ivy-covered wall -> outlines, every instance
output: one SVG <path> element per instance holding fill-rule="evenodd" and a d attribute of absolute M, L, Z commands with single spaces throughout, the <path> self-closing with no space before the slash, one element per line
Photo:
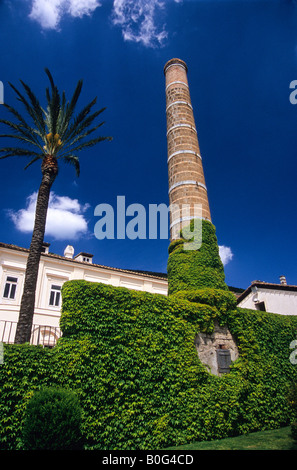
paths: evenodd
<path fill-rule="evenodd" d="M 181 238 L 171 242 L 169 246 L 169 254 L 167 266 L 168 278 L 168 294 L 170 295 L 179 291 L 197 289 L 208 287 L 223 290 L 228 290 L 225 280 L 224 268 L 219 253 L 219 249 L 214 225 L 210 221 L 203 220 L 201 226 L 195 227 L 193 220 L 185 230 L 188 229 L 188 235 L 192 234 L 192 243 L 201 241 L 201 247 L 196 250 L 186 249 L 187 245 L 190 241 L 182 237 L 183 232 L 181 230 Z"/>
<path fill-rule="evenodd" d="M 63 310 L 61 320 L 63 336 L 53 350 L 27 345 L 4 345 L 4 364 L 0 366 L 0 449 L 22 448 L 21 433 L 25 407 L 34 390 L 47 386 L 57 385 L 74 390 L 79 398 L 83 411 L 83 433 L 88 448 L 107 449 L 158 449 L 198 440 L 215 439 L 247 432 L 275 428 L 289 424 L 292 415 L 286 397 L 288 384 L 296 380 L 297 366 L 290 363 L 290 342 L 296 338 L 297 318 L 235 308 L 227 290 L 224 298 L 209 286 L 203 290 L 184 292 L 168 297 L 82 281 L 71 281 L 63 285 Z M 239 347 L 240 357 L 231 367 L 231 372 L 221 377 L 211 375 L 200 362 L 194 344 L 197 331 L 211 332 L 215 317 L 223 324 L 227 324 Z M 207 296 L 207 304 L 202 300 Z"/>

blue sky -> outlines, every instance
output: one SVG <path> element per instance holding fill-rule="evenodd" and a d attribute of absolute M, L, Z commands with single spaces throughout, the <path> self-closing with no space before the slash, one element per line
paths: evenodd
<path fill-rule="evenodd" d="M 1 52 L 0 79 L 4 85 L 4 102 L 21 109 L 8 82 L 18 85 L 20 79 L 28 83 L 42 102 L 48 81 L 43 68 L 49 68 L 57 84 L 70 97 L 78 80 L 82 77 L 84 84 L 78 109 L 97 95 L 99 107 L 107 107 L 101 118 L 106 122 L 99 132 L 113 136 L 113 142 L 105 142 L 80 154 L 81 174 L 77 179 L 72 167 L 62 166 L 53 187 L 46 240 L 51 243 L 50 251 L 62 255 L 67 244 L 74 245 L 75 254 L 81 251 L 92 252 L 96 263 L 121 268 L 166 272 L 168 240 L 98 240 L 94 235 L 94 227 L 99 218 L 94 216 L 94 208 L 103 202 L 116 208 L 117 196 L 125 196 L 126 204 L 138 203 L 148 209 L 149 204 L 168 204 L 168 195 L 164 65 L 171 57 L 179 57 L 187 63 L 190 88 L 213 222 L 216 227 L 219 245 L 228 249 L 231 254 L 225 265 L 226 281 L 231 286 L 246 288 L 253 280 L 279 282 L 279 275 L 285 275 L 289 284 L 297 284 L 296 206 L 297 192 L 297 106 L 290 102 L 290 83 L 297 78 L 297 2 L 287 0 L 179 0 L 113 0 L 1 0 L 0 5 L 0 34 Z M 39 163 L 24 171 L 25 159 L 13 157 L 0 162 L 1 186 L 0 213 L 0 241 L 26 247 L 30 244 L 34 196 L 39 187 L 41 175 Z M 13 143 L 2 139 L 1 146 Z"/>

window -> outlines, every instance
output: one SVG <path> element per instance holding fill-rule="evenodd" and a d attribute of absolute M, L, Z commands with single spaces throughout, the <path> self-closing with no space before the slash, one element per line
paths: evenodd
<path fill-rule="evenodd" d="M 60 306 L 61 294 L 61 286 L 55 285 L 51 285 L 50 297 L 49 301 L 49 305 L 52 306 L 58 307 Z"/>
<path fill-rule="evenodd" d="M 4 289 L 3 297 L 7 299 L 14 300 L 16 295 L 16 291 L 17 283 L 18 279 L 14 277 L 7 276 L 6 281 L 6 283 Z"/>
<path fill-rule="evenodd" d="M 255 303 L 256 309 L 256 310 L 265 311 L 266 311 L 265 302 L 263 301 L 259 301 Z"/>

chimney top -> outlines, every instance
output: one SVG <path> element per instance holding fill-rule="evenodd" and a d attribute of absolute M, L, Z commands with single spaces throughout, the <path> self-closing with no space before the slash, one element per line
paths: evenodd
<path fill-rule="evenodd" d="M 72 259 L 74 254 L 74 250 L 73 246 L 68 245 L 65 249 L 64 252 L 64 256 L 67 258 Z"/>
<path fill-rule="evenodd" d="M 172 58 L 174 59 L 171 59 L 165 64 L 164 69 L 164 74 L 165 74 L 168 67 L 172 65 L 179 65 L 184 67 L 187 73 L 188 69 L 188 68 L 186 64 L 183 60 L 176 58 Z"/>
<path fill-rule="evenodd" d="M 91 263 L 92 263 L 93 254 L 88 253 L 84 252 L 80 252 L 80 253 L 76 255 L 74 259 L 78 261 L 86 262 Z"/>
<path fill-rule="evenodd" d="M 49 249 L 50 243 L 44 242 L 43 241 L 42 249 L 42 253 L 48 254 L 49 253 Z"/>
<path fill-rule="evenodd" d="M 283 285 L 287 285 L 286 277 L 283 275 L 279 277 L 281 285 L 282 284 Z"/>

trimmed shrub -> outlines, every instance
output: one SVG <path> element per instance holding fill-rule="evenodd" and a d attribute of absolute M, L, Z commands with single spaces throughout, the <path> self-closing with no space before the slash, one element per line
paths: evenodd
<path fill-rule="evenodd" d="M 82 447 L 81 434 L 81 408 L 77 396 L 69 390 L 49 388 L 34 393 L 27 406 L 25 413 L 25 418 L 23 428 L 23 443 L 26 450 L 77 450 Z"/>

